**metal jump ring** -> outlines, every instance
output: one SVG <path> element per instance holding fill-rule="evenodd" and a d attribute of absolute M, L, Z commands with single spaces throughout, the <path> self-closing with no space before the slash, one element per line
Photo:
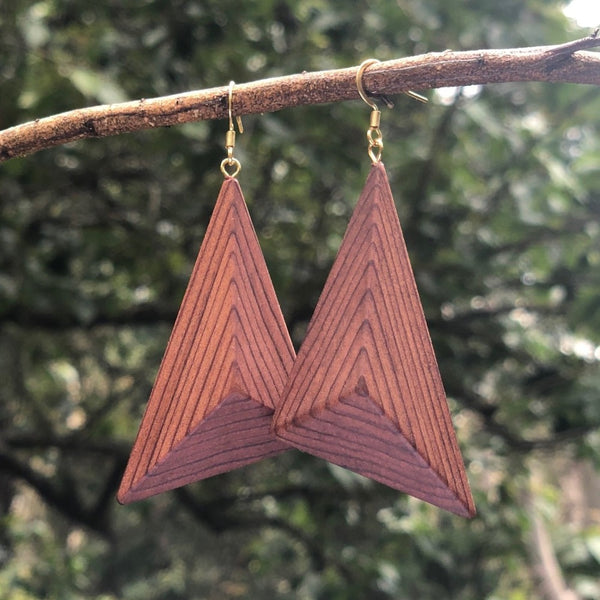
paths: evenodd
<path fill-rule="evenodd" d="M 241 163 L 235 158 L 225 158 L 221 163 L 220 167 L 221 171 L 225 177 L 229 177 L 234 178 L 238 175 L 241 170 Z M 234 167 L 231 173 L 226 169 L 229 167 Z"/>

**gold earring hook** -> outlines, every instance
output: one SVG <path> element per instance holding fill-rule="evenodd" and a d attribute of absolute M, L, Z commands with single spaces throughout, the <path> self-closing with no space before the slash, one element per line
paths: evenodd
<path fill-rule="evenodd" d="M 234 81 L 230 81 L 228 95 L 228 108 L 229 128 L 226 133 L 226 137 L 225 148 L 226 146 L 228 156 L 221 163 L 221 170 L 225 177 L 230 177 L 235 178 L 241 170 L 241 164 L 233 155 L 233 150 L 235 146 L 235 139 L 236 133 L 234 127 L 232 107 Z M 236 116 L 236 120 L 240 134 L 243 133 L 243 124 L 240 116 Z M 233 171 L 230 174 L 226 167 L 233 167 Z"/>
<path fill-rule="evenodd" d="M 374 165 L 380 162 L 383 148 L 382 134 L 380 128 L 380 123 L 381 113 L 376 103 L 368 97 L 363 84 L 363 78 L 365 69 L 372 65 L 381 62 L 377 59 L 371 58 L 362 62 L 357 71 L 356 78 L 356 85 L 361 99 L 372 108 L 369 128 L 367 132 L 367 138 L 369 142 L 368 153 Z M 425 103 L 429 102 L 427 98 L 411 91 L 406 91 L 406 95 Z M 394 106 L 384 97 L 382 97 L 389 107 Z"/>
<path fill-rule="evenodd" d="M 360 96 L 362 100 L 370 106 L 374 111 L 378 110 L 376 103 L 372 100 L 368 98 L 363 85 L 363 75 L 366 68 L 372 65 L 381 62 L 377 59 L 371 58 L 372 59 L 367 59 L 360 65 L 356 75 L 356 85 Z"/>
<path fill-rule="evenodd" d="M 235 83 L 234 81 L 230 81 L 229 85 L 228 100 L 229 130 L 234 130 L 232 111 L 233 90 Z M 244 132 L 241 116 L 236 116 L 236 120 L 238 128 L 240 134 Z"/>
<path fill-rule="evenodd" d="M 380 62 L 378 59 L 367 59 L 360 65 L 356 75 L 356 83 L 359 94 L 362 100 L 369 105 L 372 109 L 369 128 L 367 132 L 367 138 L 369 143 L 368 148 L 368 154 L 371 159 L 373 165 L 380 162 L 383 148 L 382 134 L 380 128 L 380 123 L 381 113 L 374 101 L 368 98 L 363 85 L 363 75 L 366 68 L 371 65 Z"/>
<path fill-rule="evenodd" d="M 364 89 L 363 82 L 363 75 L 366 68 L 372 65 L 381 62 L 377 59 L 372 58 L 364 61 L 359 67 L 356 77 L 356 83 L 360 96 L 373 110 L 377 110 L 377 106 L 373 100 L 369 99 Z M 428 103 L 428 98 L 411 90 L 403 92 L 410 97 L 423 103 Z M 383 99 L 390 109 L 394 105 L 384 98 Z"/>

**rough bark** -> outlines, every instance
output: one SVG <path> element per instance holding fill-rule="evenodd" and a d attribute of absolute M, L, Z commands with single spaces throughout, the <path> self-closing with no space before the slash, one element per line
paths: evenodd
<path fill-rule="evenodd" d="M 368 68 L 364 75 L 364 86 L 374 95 L 391 95 L 413 90 L 424 90 L 442 87 L 509 82 L 536 81 L 600 85 L 600 55 L 582 50 L 600 45 L 599 29 L 591 35 L 566 44 L 525 48 L 432 53 L 378 63 Z M 15 126 L 0 132 L 0 162 L 13 158 L 26 156 L 43 149 L 86 138 L 103 137 L 200 120 L 223 119 L 227 117 L 228 101 L 228 86 L 161 97 L 78 109 Z M 291 107 L 352 100 L 359 97 L 355 81 L 357 67 L 343 69 L 297 74 L 236 85 L 234 92 L 234 112 L 239 115 L 272 112 Z"/>

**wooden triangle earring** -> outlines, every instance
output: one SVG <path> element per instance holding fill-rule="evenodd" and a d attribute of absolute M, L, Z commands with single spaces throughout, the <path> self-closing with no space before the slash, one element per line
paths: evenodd
<path fill-rule="evenodd" d="M 229 84 L 229 127 L 226 138 L 227 158 L 222 161 L 221 169 L 225 177 L 172 332 L 117 495 L 119 502 L 128 503 L 248 464 L 283 451 L 288 447 L 274 436 L 271 427 L 273 411 L 282 393 L 294 360 L 295 354 L 237 178 L 241 165 L 233 155 L 235 136 L 231 107 L 234 81 Z M 242 133 L 241 119 L 237 117 L 239 129 Z"/>
<path fill-rule="evenodd" d="M 475 508 L 451 420 L 445 394 L 385 169 L 381 162 L 382 138 L 379 127 L 380 111 L 364 92 L 362 78 L 365 67 L 379 61 L 371 59 L 362 64 L 357 73 L 357 85 L 361 96 L 373 109 L 367 135 L 372 167 L 291 372 L 283 397 L 275 411 L 274 430 L 280 438 L 291 445 L 412 495 L 458 515 L 474 516 Z"/>

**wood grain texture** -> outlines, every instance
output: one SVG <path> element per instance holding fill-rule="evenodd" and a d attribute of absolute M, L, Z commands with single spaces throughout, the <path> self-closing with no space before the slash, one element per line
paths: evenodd
<path fill-rule="evenodd" d="M 275 411 L 274 428 L 277 435 L 291 445 L 398 489 L 459 515 L 473 516 L 475 509 L 452 424 L 441 379 L 384 166 L 380 163 L 373 166 L 310 324 L 306 338 L 300 350 L 281 401 Z"/>
<path fill-rule="evenodd" d="M 117 497 L 121 503 L 131 502 L 256 461 L 284 450 L 287 446 L 276 438 L 271 429 L 272 413 L 284 389 L 295 355 L 239 184 L 235 179 L 227 178 L 223 184 L 154 385 Z"/>

